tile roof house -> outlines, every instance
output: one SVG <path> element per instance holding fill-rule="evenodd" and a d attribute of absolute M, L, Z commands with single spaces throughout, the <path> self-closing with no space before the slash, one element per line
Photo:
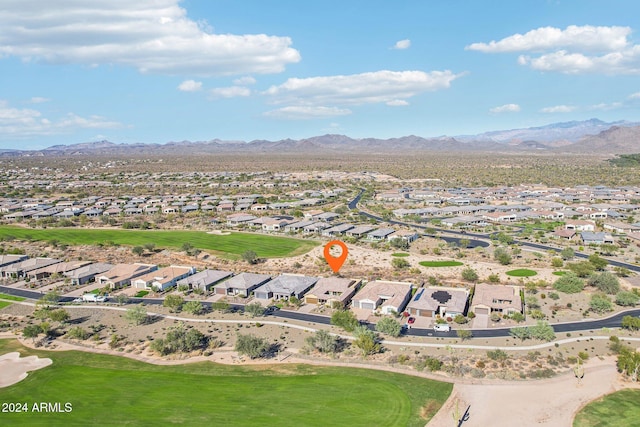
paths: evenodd
<path fill-rule="evenodd" d="M 411 296 L 412 284 L 407 282 L 397 282 L 376 280 L 368 283 L 352 298 L 352 307 L 360 309 L 366 309 L 374 312 L 379 309 L 384 314 L 390 314 L 393 312 L 399 312 L 403 311 Z"/>
<path fill-rule="evenodd" d="M 49 265 L 29 272 L 27 275 L 33 279 L 40 279 L 44 278 L 49 277 L 56 274 L 61 275 L 68 272 L 75 270 L 84 266 L 91 264 L 91 261 L 71 261 L 67 262 L 61 262 Z"/>
<path fill-rule="evenodd" d="M 134 263 L 136 264 L 118 264 L 112 267 L 111 269 L 96 277 L 96 281 L 103 286 L 109 285 L 112 289 L 121 287 L 130 284 L 132 279 L 148 273 L 158 269 L 156 265 Z"/>
<path fill-rule="evenodd" d="M 481 314 L 489 314 L 492 312 L 506 313 L 511 314 L 517 312 L 522 313 L 523 308 L 523 304 L 520 293 L 520 288 L 516 286 L 504 285 L 492 285 L 484 283 L 480 283 L 475 286 L 475 290 L 470 308 L 476 315 Z"/>
<path fill-rule="evenodd" d="M 204 291 L 208 291 L 219 282 L 232 276 L 234 273 L 227 271 L 206 269 L 202 271 L 182 279 L 177 282 L 178 287 L 185 285 L 189 287 L 189 289 L 200 289 Z"/>
<path fill-rule="evenodd" d="M 70 278 L 72 285 L 82 285 L 91 281 L 95 276 L 103 273 L 113 268 L 113 265 L 108 263 L 94 263 L 63 273 L 66 277 Z"/>
<path fill-rule="evenodd" d="M 434 318 L 437 314 L 443 317 L 454 317 L 459 314 L 464 314 L 469 296 L 469 290 L 462 288 L 434 287 L 419 288 L 406 307 L 406 311 L 413 316 L 428 317 Z"/>
<path fill-rule="evenodd" d="M 254 292 L 255 298 L 267 300 L 272 298 L 277 300 L 281 299 L 288 300 L 291 296 L 300 299 L 320 278 L 300 275 L 287 274 L 283 274 L 257 288 Z"/>
<path fill-rule="evenodd" d="M 305 294 L 304 301 L 307 304 L 325 305 L 331 307 L 338 306 L 342 308 L 348 305 L 361 283 L 361 280 L 332 277 L 321 278 L 312 289 Z"/>
<path fill-rule="evenodd" d="M 26 277 L 31 271 L 54 264 L 62 262 L 61 260 L 49 258 L 30 258 L 17 263 L 13 263 L 1 268 L 0 271 L 2 277 L 15 277 L 19 278 Z"/>
<path fill-rule="evenodd" d="M 4 267 L 11 264 L 23 261 L 29 258 L 25 255 L 0 255 L 0 268 Z"/>
<path fill-rule="evenodd" d="M 177 281 L 185 278 L 190 275 L 195 273 L 195 267 L 173 266 L 169 266 L 147 273 L 136 278 L 131 281 L 133 287 L 140 289 L 156 289 L 162 291 L 176 286 Z"/>
<path fill-rule="evenodd" d="M 257 288 L 270 280 L 271 276 L 263 274 L 247 273 L 241 273 L 215 286 L 215 293 L 224 295 L 248 297 Z"/>

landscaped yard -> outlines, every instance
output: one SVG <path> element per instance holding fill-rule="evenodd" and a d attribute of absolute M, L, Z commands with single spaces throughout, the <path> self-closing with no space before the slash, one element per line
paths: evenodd
<path fill-rule="evenodd" d="M 201 426 L 206 425 L 245 426 L 273 425 L 284 426 L 316 426 L 337 425 L 360 426 L 424 426 L 449 396 L 453 385 L 410 376 L 374 370 L 292 365 L 279 365 L 272 368 L 217 365 L 209 362 L 169 366 L 158 366 L 119 357 L 79 352 L 50 352 L 27 349 L 14 340 L 0 340 L 0 354 L 19 350 L 24 357 L 32 354 L 53 359 L 53 365 L 31 373 L 24 381 L 0 390 L 0 402 L 60 402 L 74 405 L 71 413 L 54 413 L 2 414 L 2 425 L 162 425 L 175 424 Z"/>
<path fill-rule="evenodd" d="M 419 262 L 420 265 L 426 267 L 452 267 L 459 266 L 463 265 L 463 262 L 456 261 L 452 260 L 447 260 L 449 261 L 423 261 Z"/>
<path fill-rule="evenodd" d="M 513 277 L 531 277 L 537 275 L 537 272 L 529 269 L 514 269 L 516 270 L 511 270 L 506 272 L 505 274 L 506 274 Z"/>
<path fill-rule="evenodd" d="M 398 252 L 400 253 L 393 253 L 392 256 L 395 257 L 407 257 L 411 255 L 408 253 L 402 252 Z"/>
<path fill-rule="evenodd" d="M 133 296 L 137 298 L 142 298 L 149 294 L 149 291 L 143 290 L 139 291 Z"/>
<path fill-rule="evenodd" d="M 590 403 L 577 414 L 573 424 L 574 427 L 627 427 L 637 425 L 640 418 L 640 390 L 635 390 L 627 389 L 609 395 L 600 400 Z"/>
<path fill-rule="evenodd" d="M 12 304 L 11 303 L 11 302 L 4 301 L 0 301 L 0 309 L 4 308 Z"/>
<path fill-rule="evenodd" d="M 299 255 L 307 252 L 319 244 L 314 241 L 267 235 L 234 232 L 227 235 L 210 234 L 200 231 L 166 230 L 127 230 L 62 228 L 34 229 L 6 226 L 0 226 L 0 238 L 7 239 L 13 237 L 19 239 L 28 239 L 42 241 L 56 241 L 60 244 L 74 245 L 112 244 L 136 246 L 141 246 L 153 242 L 157 248 L 165 248 L 180 249 L 186 242 L 199 249 L 210 251 L 237 258 L 247 250 L 252 250 L 260 257 L 282 257 Z"/>
<path fill-rule="evenodd" d="M 3 299 L 15 301 L 24 301 L 25 299 L 26 298 L 7 294 L 3 293 L 0 293 L 0 299 Z"/>

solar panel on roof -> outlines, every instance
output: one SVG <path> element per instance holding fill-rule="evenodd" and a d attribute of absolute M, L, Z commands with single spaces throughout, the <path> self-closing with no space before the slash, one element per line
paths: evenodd
<path fill-rule="evenodd" d="M 434 299 L 440 303 L 440 304 L 444 304 L 448 302 L 452 297 L 450 293 L 446 291 L 445 291 L 440 290 L 435 292 L 431 295 L 433 299 Z"/>

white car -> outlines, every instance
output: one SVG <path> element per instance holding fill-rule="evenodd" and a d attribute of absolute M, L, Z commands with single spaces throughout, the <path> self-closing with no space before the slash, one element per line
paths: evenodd
<path fill-rule="evenodd" d="M 439 324 L 437 322 L 434 326 L 434 331 L 439 332 L 449 332 L 451 329 L 450 325 L 446 324 Z"/>

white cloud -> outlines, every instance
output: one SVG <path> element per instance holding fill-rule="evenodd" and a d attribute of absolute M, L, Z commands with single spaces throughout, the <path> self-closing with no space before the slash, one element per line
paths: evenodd
<path fill-rule="evenodd" d="M 251 94 L 251 90 L 245 87 L 237 86 L 232 86 L 228 87 L 216 88 L 210 90 L 210 95 L 214 98 L 225 98 L 242 97 L 246 97 Z"/>
<path fill-rule="evenodd" d="M 533 51 L 541 51 L 562 48 L 568 48 L 592 51 L 613 51 L 625 48 L 628 43 L 627 37 L 631 34 L 631 28 L 627 27 L 613 26 L 609 27 L 603 26 L 594 27 L 589 25 L 583 26 L 570 25 L 564 30 L 552 27 L 543 27 L 532 30 L 524 34 L 515 34 L 498 41 L 492 41 L 488 43 L 474 43 L 465 47 L 466 50 L 472 50 L 489 53 Z"/>
<path fill-rule="evenodd" d="M 108 120 L 103 117 L 94 115 L 87 117 L 83 117 L 70 113 L 56 120 L 45 118 L 40 111 L 33 109 L 25 109 L 13 108 L 5 101 L 0 101 L 0 139 L 16 138 L 20 138 L 70 133 L 80 129 L 112 129 L 125 127 L 120 123 Z"/>
<path fill-rule="evenodd" d="M 516 34 L 505 38 L 499 41 L 492 41 L 488 43 L 474 43 L 466 47 L 467 50 L 473 50 L 489 53 L 516 52 L 537 52 L 539 56 L 523 55 L 518 56 L 518 63 L 542 71 L 560 72 L 567 74 L 594 73 L 614 75 L 619 74 L 640 74 L 640 45 L 632 45 L 629 40 L 632 30 L 628 27 L 613 26 L 609 27 L 579 26 L 572 25 L 563 30 L 551 27 L 545 27 L 530 31 L 524 35 Z"/>
<path fill-rule="evenodd" d="M 383 70 L 359 74 L 303 78 L 290 78 L 281 85 L 270 87 L 264 94 L 273 97 L 273 103 L 316 106 L 337 105 L 355 105 L 391 102 L 410 98 L 423 92 L 440 90 L 450 87 L 451 82 L 464 74 L 455 74 L 448 70 L 427 72 L 419 71 L 393 71 Z"/>
<path fill-rule="evenodd" d="M 496 114 L 512 112 L 517 112 L 521 111 L 521 107 L 517 104 L 510 103 L 512 104 L 507 104 L 500 106 L 494 107 L 490 109 L 490 113 Z"/>
<path fill-rule="evenodd" d="M 574 111 L 575 111 L 576 107 L 572 106 L 564 105 L 556 105 L 558 106 L 554 106 L 546 107 L 541 109 L 540 112 L 545 113 L 568 113 Z"/>
<path fill-rule="evenodd" d="M 590 106 L 588 109 L 591 110 L 608 111 L 618 109 L 623 107 L 625 103 L 619 102 L 614 102 L 610 103 L 601 103 Z"/>
<path fill-rule="evenodd" d="M 404 100 L 394 100 L 386 102 L 386 105 L 391 106 L 408 106 L 409 104 L 410 103 Z"/>
<path fill-rule="evenodd" d="M 634 93 L 628 96 L 628 99 L 640 99 L 640 92 L 635 92 L 637 93 Z"/>
<path fill-rule="evenodd" d="M 335 107 L 315 106 L 289 106 L 274 110 L 268 111 L 263 114 L 264 116 L 272 118 L 291 120 L 298 120 L 315 119 L 331 117 L 348 115 L 352 113 L 350 109 L 343 109 Z"/>
<path fill-rule="evenodd" d="M 252 85 L 256 83 L 256 79 L 250 76 L 244 76 L 246 77 L 241 77 L 234 80 L 233 81 L 234 85 L 244 86 L 247 85 Z"/>
<path fill-rule="evenodd" d="M 408 49 L 411 45 L 411 41 L 408 39 L 405 39 L 397 41 L 393 47 L 393 49 L 399 50 L 403 50 Z"/>
<path fill-rule="evenodd" d="M 181 91 L 187 92 L 191 92 L 200 91 L 202 88 L 202 82 L 191 80 L 185 80 L 177 87 Z"/>
<path fill-rule="evenodd" d="M 35 104 L 45 103 L 50 101 L 50 99 L 49 98 L 41 97 L 33 97 L 30 99 L 30 103 Z"/>
<path fill-rule="evenodd" d="M 39 0 L 9 0 L 3 2 L 0 12 L 0 56 L 15 56 L 27 61 L 53 63 L 75 63 L 95 66 L 106 64 L 133 67 L 144 73 L 158 73 L 174 75 L 187 74 L 201 76 L 283 72 L 286 64 L 300 61 L 300 53 L 291 47 L 291 38 L 258 34 L 243 35 L 225 34 L 214 34 L 208 24 L 189 19 L 185 9 L 179 6 L 180 0 L 111 0 L 107 2 L 67 0 L 43 2 Z"/>

